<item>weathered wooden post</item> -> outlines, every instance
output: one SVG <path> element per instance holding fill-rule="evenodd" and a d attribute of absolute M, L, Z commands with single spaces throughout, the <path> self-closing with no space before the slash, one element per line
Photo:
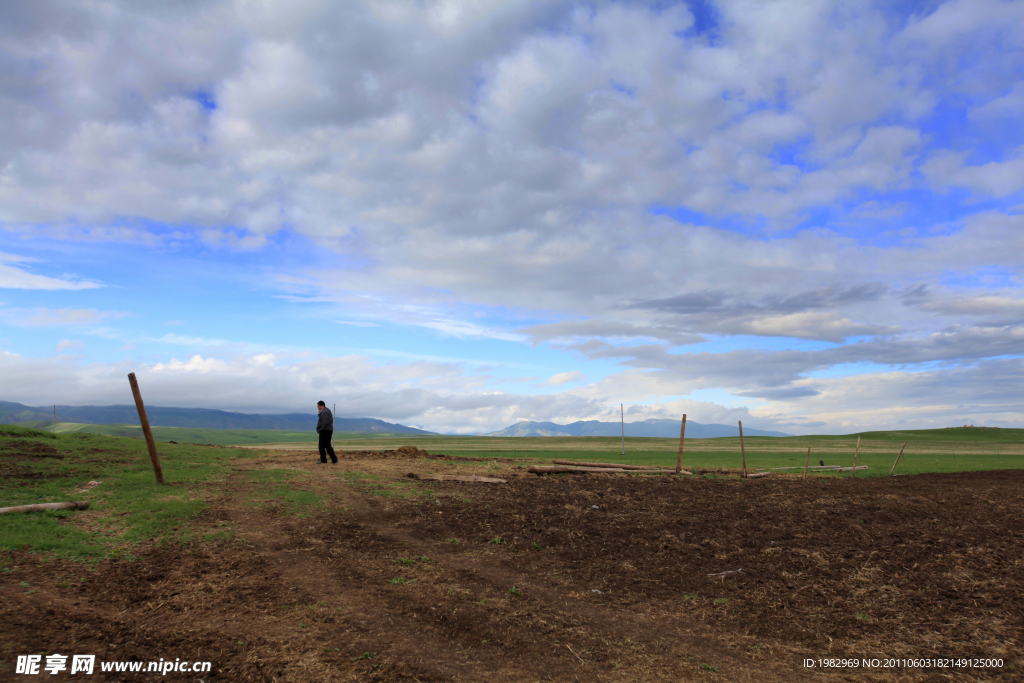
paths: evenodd
<path fill-rule="evenodd" d="M 623 404 L 620 404 L 620 420 L 622 431 L 622 456 L 625 457 L 624 440 L 624 419 Z"/>
<path fill-rule="evenodd" d="M 745 460 L 745 452 L 743 435 L 742 428 L 742 421 L 739 421 L 739 430 L 741 450 L 742 460 L 742 477 L 745 478 L 747 477 L 747 470 Z"/>
<path fill-rule="evenodd" d="M 808 469 L 809 465 L 809 460 L 811 447 L 809 446 L 808 445 L 807 451 L 807 455 L 805 463 L 805 469 L 803 474 L 803 478 L 806 479 Z"/>
<path fill-rule="evenodd" d="M 678 455 L 676 471 L 676 475 L 681 474 L 682 469 L 682 465 L 681 465 L 684 447 L 684 440 L 686 421 L 686 414 L 683 414 L 682 419 Z"/>
<path fill-rule="evenodd" d="M 896 467 L 901 457 L 906 444 L 905 441 L 891 469 L 890 476 L 893 476 Z"/>
<path fill-rule="evenodd" d="M 853 467 L 851 471 L 851 476 L 855 476 L 857 464 L 857 459 L 859 452 L 859 448 L 861 437 L 858 437 L 855 453 L 855 457 L 853 463 Z"/>
<path fill-rule="evenodd" d="M 137 381 L 134 373 L 129 373 L 128 377 L 139 416 L 141 425 L 146 441 L 157 482 L 161 484 L 165 483 L 159 458 L 156 448 L 155 443 Z"/>

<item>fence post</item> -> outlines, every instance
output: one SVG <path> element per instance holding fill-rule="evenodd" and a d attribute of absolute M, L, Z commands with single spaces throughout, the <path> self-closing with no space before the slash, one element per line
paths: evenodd
<path fill-rule="evenodd" d="M 745 478 L 747 477 L 747 470 L 745 460 L 745 451 L 743 435 L 742 426 L 742 421 L 739 421 L 739 430 L 741 450 L 742 460 L 742 477 Z"/>
<path fill-rule="evenodd" d="M 681 465 L 684 447 L 684 440 L 686 421 L 686 414 L 683 414 L 681 428 L 676 473 L 677 475 L 681 474 L 682 465 Z"/>
<path fill-rule="evenodd" d="M 901 457 L 906 444 L 905 441 L 901 448 L 900 452 L 895 460 L 890 473 L 890 476 L 893 476 L 896 467 Z"/>
<path fill-rule="evenodd" d="M 159 458 L 156 448 L 155 443 L 137 381 L 134 373 L 129 373 L 128 377 L 139 416 L 157 482 L 161 484 L 165 483 Z"/>
<path fill-rule="evenodd" d="M 858 437 L 855 453 L 855 457 L 853 463 L 853 468 L 851 472 L 851 476 L 855 476 L 856 472 L 857 463 L 857 459 L 859 452 L 859 448 L 861 437 Z"/>

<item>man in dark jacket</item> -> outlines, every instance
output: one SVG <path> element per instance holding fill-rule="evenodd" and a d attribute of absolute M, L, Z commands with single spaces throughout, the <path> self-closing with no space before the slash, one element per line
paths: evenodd
<path fill-rule="evenodd" d="M 318 401 L 317 405 L 319 414 L 316 429 L 319 436 L 319 440 L 318 447 L 320 455 L 319 464 L 326 464 L 327 460 L 325 456 L 330 455 L 332 463 L 337 464 L 338 460 L 331 444 L 334 428 L 334 419 L 332 414 L 323 401 Z"/>

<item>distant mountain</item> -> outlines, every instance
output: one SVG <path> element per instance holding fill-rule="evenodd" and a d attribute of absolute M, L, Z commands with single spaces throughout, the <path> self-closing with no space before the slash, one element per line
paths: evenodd
<path fill-rule="evenodd" d="M 317 422 L 317 412 L 272 415 L 236 413 L 209 409 L 183 408 L 169 408 L 147 405 L 146 412 L 151 425 L 156 426 L 222 429 L 251 429 L 314 430 Z M 65 406 L 57 405 L 57 422 L 67 422 L 91 424 L 139 424 L 138 414 L 134 405 L 97 406 Z M 422 434 L 434 434 L 430 432 L 371 418 L 349 418 L 335 417 L 335 429 L 339 432 L 376 432 Z M 0 401 L 0 423 L 11 423 L 42 420 L 48 422 L 53 419 L 52 407 L 35 408 L 12 402 Z"/>
<path fill-rule="evenodd" d="M 620 436 L 622 432 L 620 423 L 595 421 L 579 421 L 566 425 L 561 425 L 550 422 L 521 422 L 501 430 L 485 435 L 507 437 L 563 436 Z M 680 421 L 665 419 L 650 419 L 636 422 L 625 423 L 625 437 L 648 437 L 675 438 L 679 436 L 680 428 Z M 687 420 L 686 436 L 692 438 L 711 438 L 739 436 L 738 425 L 704 424 Z M 745 428 L 744 436 L 771 436 L 780 437 L 791 436 L 786 433 Z"/>

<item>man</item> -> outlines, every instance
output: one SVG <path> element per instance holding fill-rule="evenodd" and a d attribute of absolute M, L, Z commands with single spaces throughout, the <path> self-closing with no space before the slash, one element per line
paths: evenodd
<path fill-rule="evenodd" d="M 319 440 L 318 447 L 320 455 L 319 464 L 326 464 L 326 457 L 329 453 L 332 464 L 337 464 L 338 460 L 331 444 L 334 428 L 334 419 L 332 414 L 323 401 L 318 401 L 317 405 L 318 409 L 318 419 L 316 430 L 319 436 Z"/>

